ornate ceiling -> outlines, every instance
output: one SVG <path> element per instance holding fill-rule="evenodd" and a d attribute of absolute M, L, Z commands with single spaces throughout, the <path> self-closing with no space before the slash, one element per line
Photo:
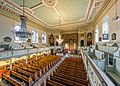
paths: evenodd
<path fill-rule="evenodd" d="M 77 30 L 79 27 L 80 26 L 88 22 L 89 22 L 94 19 L 95 16 L 101 7 L 102 7 L 104 0 L 25 0 L 25 8 L 26 16 L 30 17 L 34 20 L 40 23 L 45 27 L 50 28 L 52 30 L 68 31 L 69 30 Z M 1 0 L 4 1 L 10 5 L 15 6 L 17 9 L 19 14 L 19 9 L 22 14 L 23 0 Z"/>

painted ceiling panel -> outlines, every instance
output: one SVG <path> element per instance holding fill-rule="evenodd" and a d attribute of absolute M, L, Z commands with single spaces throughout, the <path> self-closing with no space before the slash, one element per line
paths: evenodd
<path fill-rule="evenodd" d="M 49 8 L 45 6 L 44 6 L 40 8 L 35 10 L 34 13 L 35 17 L 36 16 L 47 23 L 49 25 L 55 25 L 59 24 L 59 17 L 55 11 L 51 8 Z"/>
<path fill-rule="evenodd" d="M 42 0 L 25 0 L 25 6 L 29 8 L 37 4 L 42 2 Z M 11 0 L 20 5 L 23 5 L 23 0 Z"/>
<path fill-rule="evenodd" d="M 58 3 L 57 8 L 60 14 L 63 18 L 65 21 L 66 22 L 71 22 L 80 20 L 80 19 L 85 17 L 86 11 L 88 6 L 89 0 L 59 0 Z"/>
<path fill-rule="evenodd" d="M 36 16 L 38 20 L 41 20 L 43 24 L 48 25 L 48 27 L 51 26 L 49 27 L 53 29 L 66 30 L 70 30 L 74 29 L 73 30 L 77 29 L 77 26 L 79 26 L 86 23 L 87 21 L 84 19 L 87 18 L 87 20 L 92 20 L 95 16 L 97 13 L 99 9 L 96 9 L 95 11 L 94 7 L 100 8 L 100 2 L 102 5 L 102 1 L 104 0 L 96 0 L 94 3 L 94 0 L 25 0 L 25 6 L 30 9 L 27 10 L 30 10 L 33 14 L 30 13 L 31 16 Z M 14 2 L 19 5 L 23 5 L 23 0 L 11 0 Z M 65 27 L 63 28 L 59 28 L 58 23 L 59 25 L 59 17 L 60 15 L 60 20 L 62 25 L 61 26 Z M 74 25 L 75 27 L 73 27 Z M 84 21 L 81 21 L 82 20 Z"/>

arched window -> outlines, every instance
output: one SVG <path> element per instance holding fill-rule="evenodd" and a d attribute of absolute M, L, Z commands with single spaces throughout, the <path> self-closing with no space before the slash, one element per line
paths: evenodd
<path fill-rule="evenodd" d="M 38 37 L 39 39 L 38 34 L 37 32 L 33 30 L 32 33 L 33 33 L 32 38 L 32 43 L 38 43 Z"/>
<path fill-rule="evenodd" d="M 42 43 L 45 44 L 46 44 L 46 33 L 44 31 L 42 34 Z"/>
<path fill-rule="evenodd" d="M 102 37 L 103 37 L 102 41 L 104 42 L 109 41 L 109 18 L 110 17 L 106 16 L 104 18 L 102 29 Z"/>
<path fill-rule="evenodd" d="M 95 34 L 95 42 L 98 42 L 99 40 L 99 32 L 98 25 L 96 25 Z"/>
<path fill-rule="evenodd" d="M 68 49 L 68 43 L 65 43 L 65 49 Z"/>
<path fill-rule="evenodd" d="M 13 42 L 21 42 L 22 40 L 18 37 L 20 36 L 14 35 L 15 41 Z M 19 31 L 21 27 L 17 25 L 17 26 L 14 27 L 15 32 L 16 31 Z"/>
<path fill-rule="evenodd" d="M 76 43 L 74 43 L 74 49 L 76 49 Z"/>

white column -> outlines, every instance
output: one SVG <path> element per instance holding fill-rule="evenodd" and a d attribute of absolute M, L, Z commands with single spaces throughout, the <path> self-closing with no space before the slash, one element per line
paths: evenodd
<path fill-rule="evenodd" d="M 50 80 L 50 74 L 48 77 L 48 80 Z"/>
<path fill-rule="evenodd" d="M 41 82 L 37 84 L 39 85 L 37 86 L 41 86 Z"/>
<path fill-rule="evenodd" d="M 26 64 L 28 64 L 28 54 L 26 57 Z"/>
<path fill-rule="evenodd" d="M 46 79 L 44 79 L 44 86 L 46 86 Z"/>
<path fill-rule="evenodd" d="M 10 60 L 10 70 L 12 70 L 12 57 Z"/>
<path fill-rule="evenodd" d="M 51 74 L 53 77 L 53 70 Z"/>
<path fill-rule="evenodd" d="M 36 57 L 36 62 L 37 60 L 37 55 L 35 55 Z"/>

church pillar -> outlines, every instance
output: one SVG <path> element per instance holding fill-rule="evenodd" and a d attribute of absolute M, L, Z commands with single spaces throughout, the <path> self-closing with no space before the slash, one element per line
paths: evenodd
<path fill-rule="evenodd" d="M 28 64 L 28 56 L 30 55 L 27 55 L 26 58 L 26 64 Z"/>
<path fill-rule="evenodd" d="M 37 55 L 35 55 L 36 59 L 37 62 Z"/>
<path fill-rule="evenodd" d="M 12 58 L 10 58 L 10 70 L 12 70 Z"/>
<path fill-rule="evenodd" d="M 86 43 L 84 43 L 86 47 L 87 45 L 87 33 L 85 31 L 84 36 L 84 42 Z"/>
<path fill-rule="evenodd" d="M 79 31 L 78 33 L 78 48 L 81 46 L 80 41 L 81 39 Z"/>
<path fill-rule="evenodd" d="M 95 38 L 94 30 L 93 28 L 92 33 L 92 45 L 96 42 L 93 40 L 95 40 L 94 36 Z"/>
<path fill-rule="evenodd" d="M 46 86 L 46 79 L 44 79 L 44 86 Z"/>

